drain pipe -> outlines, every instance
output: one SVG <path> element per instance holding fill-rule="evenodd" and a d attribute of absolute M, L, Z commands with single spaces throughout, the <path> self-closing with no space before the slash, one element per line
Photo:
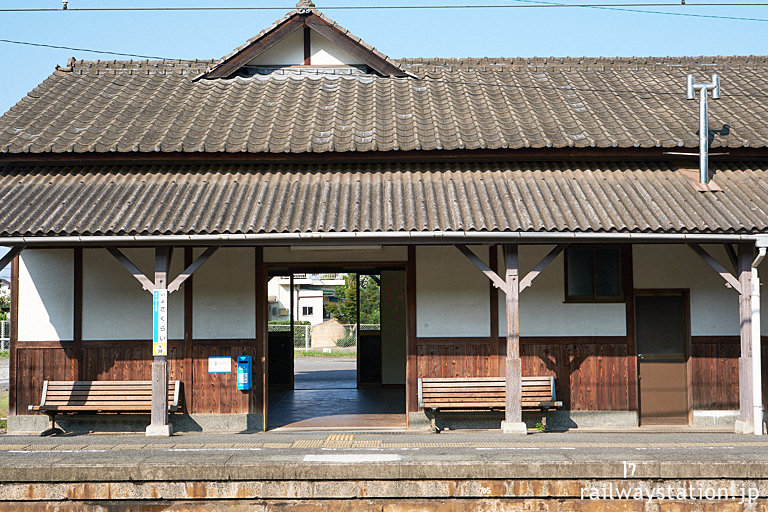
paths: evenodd
<path fill-rule="evenodd" d="M 759 436 L 763 434 L 763 414 L 761 349 L 761 325 L 760 302 L 760 282 L 757 268 L 766 255 L 766 247 L 761 244 L 766 242 L 763 240 L 758 240 L 758 254 L 751 266 L 751 318 L 752 372 L 753 406 L 753 426 L 754 434 Z"/>

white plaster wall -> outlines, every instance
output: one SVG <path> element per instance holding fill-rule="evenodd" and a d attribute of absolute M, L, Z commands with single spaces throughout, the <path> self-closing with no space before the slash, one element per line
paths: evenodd
<path fill-rule="evenodd" d="M 311 65 L 359 65 L 364 63 L 342 49 L 338 46 L 327 39 L 312 31 L 310 38 Z"/>
<path fill-rule="evenodd" d="M 636 245 L 633 249 L 635 288 L 690 288 L 691 334 L 695 336 L 720 335 L 739 335 L 739 323 L 738 294 L 733 290 L 725 287 L 725 281 L 695 253 L 684 245 Z M 733 268 L 721 246 L 704 245 L 703 247 L 727 269 Z"/>
<path fill-rule="evenodd" d="M 323 322 L 323 299 L 322 290 L 299 290 L 299 293 L 294 297 L 296 302 L 294 310 L 295 312 L 294 319 L 298 321 L 309 321 L 312 326 Z M 303 315 L 303 307 L 313 307 L 312 315 Z"/>
<path fill-rule="evenodd" d="M 110 254 L 104 249 L 84 249 L 83 254 L 83 339 L 88 340 L 111 340 L 131 339 L 152 340 L 152 296 L 150 292 L 142 289 L 141 284 Z M 183 339 L 183 289 L 169 295 L 169 338 L 174 339 Z M 150 280 L 154 281 L 154 249 L 124 249 L 124 253 Z M 183 270 L 183 251 L 177 249 L 173 255 L 171 267 L 171 280 Z"/>
<path fill-rule="evenodd" d="M 532 285 L 520 294 L 520 336 L 626 336 L 626 309 L 624 303 L 593 303 L 587 304 L 565 303 L 564 274 L 564 257 L 561 253 L 534 281 Z M 521 245 L 519 250 L 520 280 L 555 246 Z M 503 292 L 499 292 L 499 336 L 506 336 L 506 322 L 505 299 Z M 504 257 L 499 249 L 500 275 L 504 273 Z"/>
<path fill-rule="evenodd" d="M 193 321 L 193 334 L 196 339 L 251 339 L 255 337 L 255 250 L 251 247 L 236 248 L 221 248 L 197 271 L 194 278 Z M 203 251 L 195 251 L 196 256 Z"/>
<path fill-rule="evenodd" d="M 301 65 L 304 61 L 303 30 L 300 28 L 278 43 L 248 63 L 248 65 Z"/>
<path fill-rule="evenodd" d="M 453 246 L 421 246 L 416 248 L 416 273 L 417 337 L 486 337 L 490 335 L 490 317 L 489 280 L 470 261 Z M 477 255 L 487 263 L 488 257 L 488 247 L 472 247 Z"/>
<path fill-rule="evenodd" d="M 292 250 L 288 247 L 268 247 L 264 249 L 264 258 L 267 263 L 327 263 L 350 262 L 374 262 L 381 261 L 392 262 L 407 261 L 407 248 L 403 246 L 381 246 L 362 249 L 325 247 L 319 250 Z"/>
<path fill-rule="evenodd" d="M 74 252 L 70 250 L 52 250 L 26 249 L 21 253 L 19 272 L 19 329 L 18 333 L 20 341 L 50 341 L 71 340 L 73 336 L 73 300 Z"/>
<path fill-rule="evenodd" d="M 406 333 L 407 329 L 405 295 L 405 271 L 381 271 L 381 332 L 382 354 L 382 384 L 405 384 L 406 350 Z"/>

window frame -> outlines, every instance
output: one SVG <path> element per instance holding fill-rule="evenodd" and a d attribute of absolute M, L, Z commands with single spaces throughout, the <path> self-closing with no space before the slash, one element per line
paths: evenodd
<path fill-rule="evenodd" d="M 302 306 L 302 316 L 314 316 L 313 306 Z"/>
<path fill-rule="evenodd" d="M 623 246 L 614 244 L 579 244 L 570 246 L 563 251 L 564 258 L 563 262 L 564 274 L 564 303 L 577 303 L 581 304 L 590 303 L 601 303 L 605 304 L 614 303 L 626 303 L 626 293 L 624 271 L 624 250 Z M 569 296 L 568 263 L 568 254 L 570 249 L 589 249 L 592 253 L 592 282 L 593 296 Z M 597 286 L 596 257 L 596 249 L 611 249 L 617 251 L 618 261 L 618 272 L 620 295 L 614 296 L 600 296 L 596 295 Z"/>

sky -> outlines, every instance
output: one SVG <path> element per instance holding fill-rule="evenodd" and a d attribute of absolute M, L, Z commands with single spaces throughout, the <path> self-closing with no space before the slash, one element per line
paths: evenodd
<path fill-rule="evenodd" d="M 521 0 L 315 0 L 316 6 L 328 16 L 390 57 L 467 57 L 636 56 L 768 54 L 768 7 L 700 7 L 691 5 L 668 7 L 641 7 L 633 8 L 684 14 L 760 18 L 767 21 L 745 21 L 643 13 L 591 8 L 525 8 L 338 10 L 323 10 L 323 6 L 402 5 L 464 5 L 468 4 L 525 5 Z M 173 58 L 220 58 L 293 8 L 296 2 L 278 0 L 69 0 L 69 9 L 91 7 L 268 6 L 285 7 L 279 10 L 194 12 L 89 12 L 65 11 L 22 13 L 0 12 L 0 38 L 46 44 Z M 83 59 L 122 58 L 102 54 L 0 43 L 0 112 L 5 112 L 71 56 Z M 0 8 L 60 8 L 62 0 L 1 0 Z M 623 3 L 619 0 L 594 0 L 594 3 Z"/>

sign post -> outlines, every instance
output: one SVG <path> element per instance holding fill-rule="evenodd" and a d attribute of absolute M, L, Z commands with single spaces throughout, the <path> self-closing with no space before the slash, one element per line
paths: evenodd
<path fill-rule="evenodd" d="M 168 313 L 168 289 L 159 289 L 153 291 L 153 328 L 154 332 L 153 339 L 153 356 L 167 356 L 168 352 L 168 327 L 167 323 Z"/>

